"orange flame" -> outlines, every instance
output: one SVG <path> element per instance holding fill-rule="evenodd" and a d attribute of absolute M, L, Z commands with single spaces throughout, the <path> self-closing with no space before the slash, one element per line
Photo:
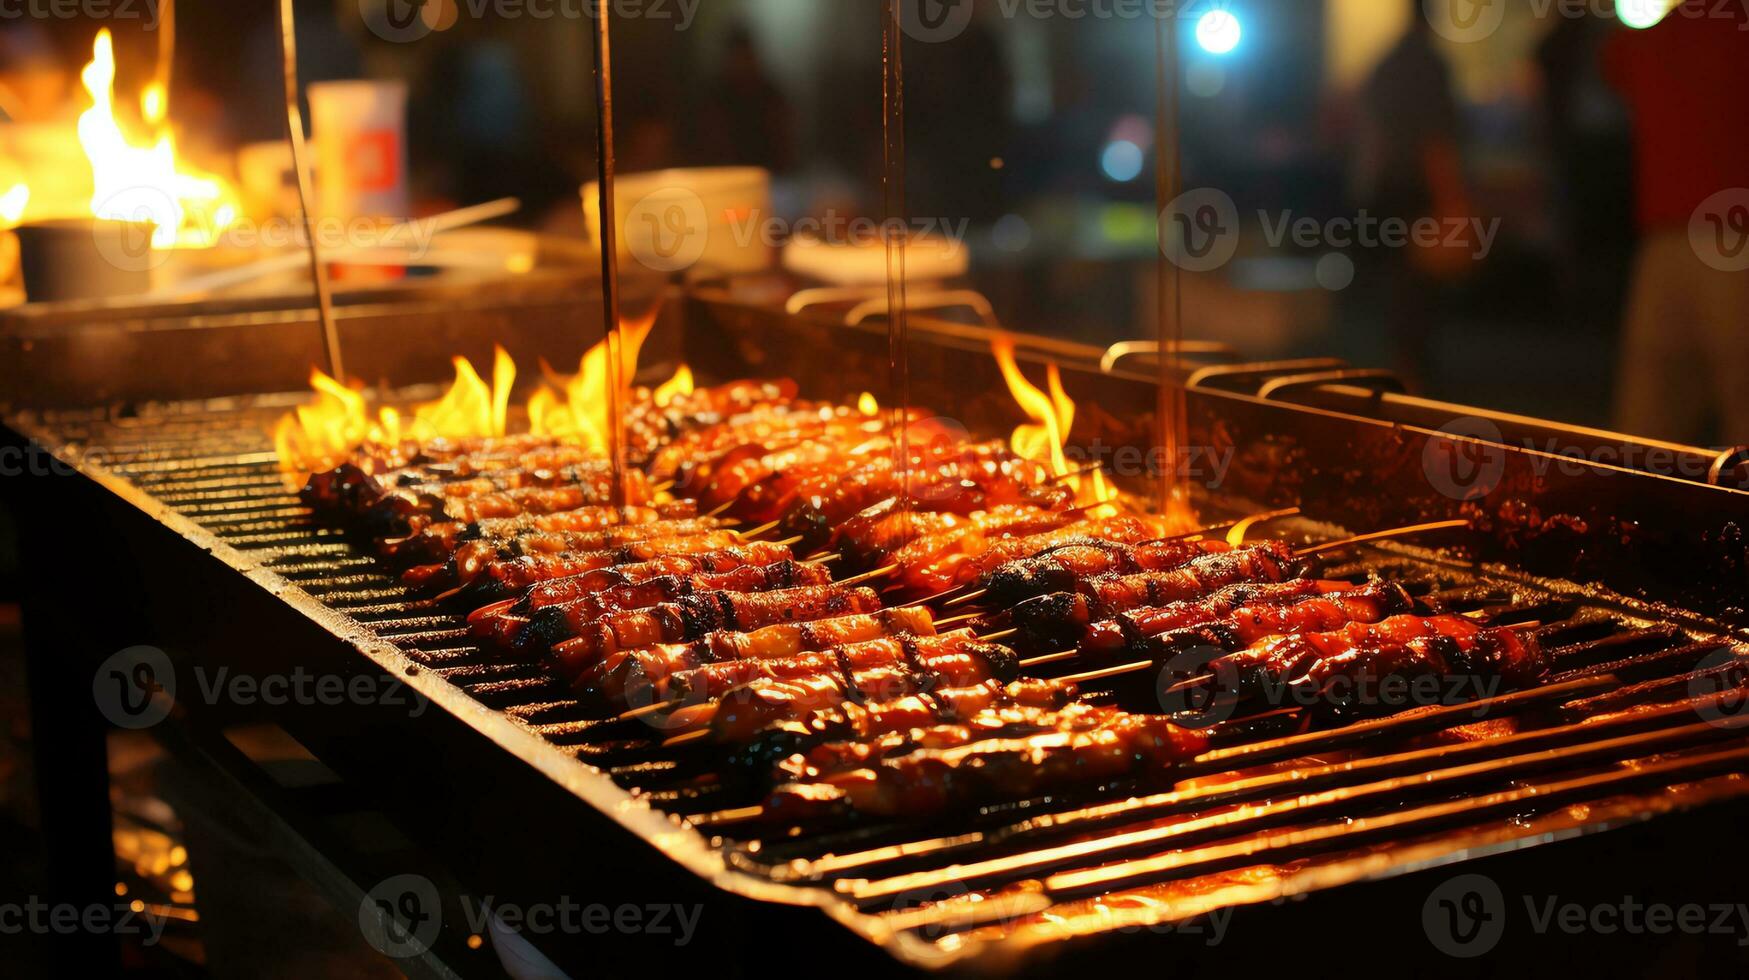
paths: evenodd
<path fill-rule="evenodd" d="M 683 363 L 679 367 L 673 377 L 655 389 L 652 396 L 654 403 L 659 407 L 666 407 L 678 399 L 692 394 L 694 390 L 694 378 L 689 366 Z"/>
<path fill-rule="evenodd" d="M 865 391 L 861 395 L 858 401 L 858 409 L 861 414 L 869 418 L 877 417 L 880 413 L 880 405 L 873 393 Z"/>
<path fill-rule="evenodd" d="M 93 170 L 94 192 L 89 206 L 98 218 L 153 223 L 153 248 L 210 248 L 241 214 L 236 189 L 223 179 L 179 162 L 173 136 L 163 124 L 168 107 L 165 93 L 155 85 L 142 94 L 142 108 L 156 136 L 154 141 L 136 143 L 124 134 L 115 116 L 113 86 L 116 69 L 111 32 L 104 27 L 94 39 L 92 60 L 81 71 L 81 80 L 93 104 L 78 117 L 77 135 Z"/>
<path fill-rule="evenodd" d="M 501 346 L 495 349 L 490 385 L 465 357 L 454 357 L 455 380 L 439 400 L 415 407 L 410 421 L 387 405 L 372 414 L 364 393 L 314 369 L 309 383 L 318 396 L 313 403 L 300 406 L 279 421 L 273 435 L 281 467 L 287 474 L 303 474 L 333 467 L 362 445 L 390 446 L 403 440 L 460 439 L 500 437 L 511 431 L 511 399 L 518 370 L 511 356 Z M 605 453 L 609 418 L 607 341 L 603 340 L 584 353 L 578 374 L 558 381 L 563 394 L 546 385 L 533 392 L 526 405 L 530 433 L 563 439 Z M 622 378 L 633 377 L 641 347 L 655 323 L 655 311 L 622 325 Z M 693 391 L 691 369 L 684 367 L 657 391 L 657 397 L 671 399 Z"/>
<path fill-rule="evenodd" d="M 607 342 L 603 341 L 590 348 L 583 356 L 577 373 L 563 383 L 564 399 L 546 387 L 536 393 L 529 403 L 531 433 L 568 439 L 596 451 L 606 452 L 609 415 L 609 355 Z M 657 311 L 621 324 L 621 379 L 634 377 L 641 347 L 655 323 Z"/>
<path fill-rule="evenodd" d="M 515 376 L 515 364 L 501 347 L 495 349 L 493 381 L 489 387 L 466 358 L 454 358 L 455 381 L 438 401 L 415 407 L 412 421 L 406 421 L 398 410 L 384 405 L 372 416 L 365 394 L 313 368 L 309 383 L 318 395 L 316 402 L 298 407 L 279 421 L 273 434 L 282 470 L 291 473 L 305 473 L 338 465 L 350 451 L 364 445 L 390 446 L 406 439 L 502 437 L 508 430 L 508 407 Z"/>
<path fill-rule="evenodd" d="M 1077 499 L 1085 504 L 1106 503 L 1116 498 L 1117 492 L 1097 469 L 1089 476 L 1073 475 L 1064 451 L 1074 421 L 1076 405 L 1063 388 L 1060 371 L 1055 362 L 1047 365 L 1048 394 L 1031 383 L 1020 369 L 1015 357 L 1015 345 L 1011 338 L 1000 336 L 992 340 L 992 351 L 1012 397 L 1033 423 L 1017 426 L 1011 435 L 1010 446 L 1017 455 L 1046 465 L 1054 476 L 1062 477 L 1076 491 Z"/>

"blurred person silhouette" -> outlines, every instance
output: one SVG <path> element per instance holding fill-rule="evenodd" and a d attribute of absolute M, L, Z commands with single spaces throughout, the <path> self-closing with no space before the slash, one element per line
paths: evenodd
<path fill-rule="evenodd" d="M 699 160 L 712 165 L 759 166 L 779 175 L 789 170 L 794 162 L 793 116 L 787 97 L 767 73 L 751 32 L 744 26 L 736 26 L 729 35 L 718 72 L 710 82 L 698 121 Z"/>
<path fill-rule="evenodd" d="M 1541 73 L 1544 128 L 1550 173 L 1551 209 L 1555 220 L 1563 310 L 1576 328 L 1613 338 L 1619 325 L 1635 243 L 1632 192 L 1632 144 L 1626 109 L 1603 75 L 1602 49 L 1615 30 L 1612 17 L 1558 17 L 1535 52 Z"/>
<path fill-rule="evenodd" d="M 1414 222 L 1429 218 L 1444 220 L 1470 216 L 1469 196 L 1463 173 L 1460 114 L 1448 65 L 1436 49 L 1431 25 L 1424 17 L 1420 0 L 1409 0 L 1411 15 L 1407 32 L 1378 64 L 1359 92 L 1359 138 L 1355 161 L 1356 197 L 1373 218 Z M 1469 271 L 1473 249 L 1470 244 L 1448 245 L 1443 234 L 1440 243 L 1429 247 L 1375 248 L 1365 257 L 1373 266 L 1371 278 L 1384 284 L 1387 324 L 1395 340 L 1395 368 L 1412 386 L 1424 382 L 1451 286 Z"/>
<path fill-rule="evenodd" d="M 1621 31 L 1605 49 L 1605 71 L 1628 105 L 1632 120 L 1636 170 L 1636 212 L 1641 235 L 1626 313 L 1617 391 L 1617 425 L 1626 432 L 1705 445 L 1715 438 L 1729 445 L 1749 444 L 1749 238 L 1749 15 L 1738 5 L 1724 6 L 1710 0 L 1686 0 L 1651 29 Z"/>

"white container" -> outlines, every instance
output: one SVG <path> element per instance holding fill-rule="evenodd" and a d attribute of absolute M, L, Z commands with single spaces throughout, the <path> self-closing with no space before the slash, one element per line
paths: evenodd
<path fill-rule="evenodd" d="M 317 82 L 308 87 L 312 133 L 316 159 L 318 212 L 328 219 L 377 218 L 405 220 L 409 217 L 405 131 L 407 89 L 403 81 L 361 81 Z"/>
<path fill-rule="evenodd" d="M 667 170 L 615 176 L 619 260 L 663 273 L 689 271 L 726 274 L 758 272 L 771 268 L 775 233 L 780 229 L 771 210 L 770 172 L 756 166 Z M 600 214 L 598 182 L 590 181 L 581 190 L 587 232 L 592 241 L 600 243 Z"/>

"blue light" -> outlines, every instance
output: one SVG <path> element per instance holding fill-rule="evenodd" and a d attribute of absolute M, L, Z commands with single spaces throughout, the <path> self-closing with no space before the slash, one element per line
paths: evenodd
<path fill-rule="evenodd" d="M 1238 46 L 1242 38 L 1242 26 L 1236 14 L 1226 8 L 1217 8 L 1204 13 L 1196 24 L 1195 33 L 1198 44 L 1207 52 L 1217 55 L 1223 55 L 1231 52 Z"/>
<path fill-rule="evenodd" d="M 1101 156 L 1101 168 L 1107 177 L 1116 182 L 1128 182 L 1137 178 L 1142 171 L 1144 164 L 1144 157 L 1142 149 L 1131 141 L 1119 139 L 1106 144 Z"/>

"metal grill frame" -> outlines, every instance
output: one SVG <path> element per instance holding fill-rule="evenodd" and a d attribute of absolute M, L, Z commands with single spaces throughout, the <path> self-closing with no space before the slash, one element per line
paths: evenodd
<path fill-rule="evenodd" d="M 813 907 L 910 965 L 932 968 L 956 966 L 906 933 L 895 933 L 826 891 L 777 884 L 731 867 L 705 837 L 641 802 L 606 776 L 454 685 L 343 613 L 304 593 L 295 583 L 103 464 L 69 454 L 55 420 L 20 415 L 9 421 L 14 432 L 54 451 L 86 478 L 79 491 L 112 517 L 123 542 L 154 559 L 140 606 L 179 664 L 219 666 L 233 650 L 248 649 L 252 669 L 263 672 L 295 666 L 343 672 L 380 671 L 401 680 L 435 709 L 414 740 L 437 746 L 466 746 L 461 755 L 501 767 L 503 752 L 513 757 L 516 782 L 534 781 L 582 803 L 701 882 L 752 902 Z M 1258 415 L 1278 434 L 1378 423 L 1220 393 L 1200 400 L 1204 421 L 1223 408 L 1222 424 Z M 346 756 L 358 730 L 393 732 L 408 742 L 409 727 L 401 720 L 326 709 L 327 718 L 285 716 L 284 725 L 323 758 L 327 748 Z M 1618 817 L 1579 825 L 1541 839 L 1511 839 L 1487 844 L 1471 839 L 1380 872 L 1386 876 L 1526 847 L 1546 839 L 1587 834 L 1621 824 Z M 1637 473 L 1593 473 L 1585 482 L 1594 490 L 1605 479 L 1632 483 L 1607 496 L 1610 500 L 1631 499 L 1637 489 L 1655 498 L 1732 493 L 1714 488 L 1678 487 Z M 1638 615 L 1678 619 L 1695 628 L 1722 629 L 1706 618 L 1619 599 L 1620 608 Z M 208 729 L 236 720 L 218 706 L 189 721 Z M 1401 426 L 1387 426 L 1398 452 L 1413 452 Z M 262 636 L 262 621 L 284 628 L 276 637 Z M 1519 575 L 1508 566 L 1484 569 L 1492 575 Z M 985 962 L 1003 961 L 998 952 Z"/>

